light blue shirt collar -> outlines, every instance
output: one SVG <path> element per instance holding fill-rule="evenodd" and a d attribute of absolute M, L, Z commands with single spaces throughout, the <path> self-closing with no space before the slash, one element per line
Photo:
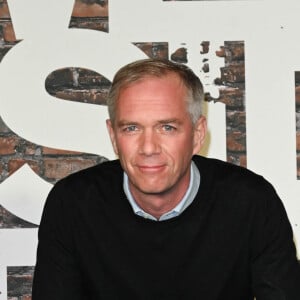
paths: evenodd
<path fill-rule="evenodd" d="M 170 219 L 180 215 L 193 201 L 198 191 L 200 184 L 200 173 L 194 162 L 192 160 L 190 171 L 190 181 L 189 186 L 182 200 L 178 203 L 176 207 L 169 211 L 164 214 L 158 219 L 146 212 L 138 206 L 131 193 L 129 187 L 128 176 L 124 171 L 123 182 L 123 188 L 129 202 L 135 214 L 145 218 L 157 221 L 161 221 Z"/>

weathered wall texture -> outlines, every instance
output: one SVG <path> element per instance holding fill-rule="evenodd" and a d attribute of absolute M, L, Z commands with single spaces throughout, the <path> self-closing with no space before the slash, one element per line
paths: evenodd
<path fill-rule="evenodd" d="M 8 292 L 7 290 L 8 298 L 10 300 L 31 300 L 31 292 L 32 280 L 32 276 L 34 269 L 33 267 L 9 267 L 7 270 L 7 276 Z"/>
<path fill-rule="evenodd" d="M 40 176 L 45 180 L 49 182 L 54 183 L 59 179 L 71 173 L 79 170 L 102 162 L 104 158 L 96 155 L 49 148 L 34 144 L 23 139 L 9 129 L 0 117 L 0 184 L 22 166 L 26 163 Z M 70 27 L 94 29 L 108 32 L 108 1 L 95 0 L 76 0 L 70 22 Z M 31 300 L 31 293 L 32 277 L 34 268 L 25 266 L 7 268 L 7 290 L 8 300 Z M 0 68 L 1 66 L 1 61 L 5 55 L 12 47 L 18 43 L 14 33 L 12 21 L 10 17 L 8 5 L 6 0 L 0 0 Z M 0 228 L 31 228 L 37 226 L 15 216 L 0 205 Z M 84 96 L 93 103 L 92 99 L 96 97 L 98 91 L 92 91 L 88 88 L 88 95 L 85 94 L 86 85 L 90 83 L 90 72 L 83 74 L 79 69 L 79 82 L 80 88 L 74 86 L 73 96 L 78 102 Z M 50 94 L 56 88 L 57 81 L 62 78 L 58 76 L 51 81 L 51 77 L 47 78 L 51 84 L 48 91 Z M 65 95 L 69 93 L 69 80 L 65 88 Z M 66 70 L 66 74 L 71 74 L 77 70 Z M 96 77 L 97 76 L 93 76 L 93 81 Z"/>
<path fill-rule="evenodd" d="M 94 154 L 54 149 L 32 143 L 20 137 L 9 129 L 0 117 L 0 183 L 5 180 L 23 165 L 27 163 L 37 174 L 50 183 L 54 183 L 61 178 L 71 173 L 101 162 L 106 159 Z M 221 76 L 215 80 L 217 85 L 220 85 L 220 98 L 214 99 L 207 93 L 206 101 L 223 102 L 226 106 L 227 132 L 227 145 L 228 161 L 241 165 L 246 166 L 246 137 L 245 114 L 245 87 L 244 64 L 244 42 L 225 42 L 216 54 L 224 59 L 225 66 L 220 71 Z M 53 71 L 46 80 L 46 89 L 51 95 L 61 99 L 101 105 L 105 105 L 107 95 L 110 85 L 110 81 L 93 71 L 74 67 Z M 108 30 L 108 3 L 104 1 L 89 1 L 83 0 L 75 2 L 70 26 L 80 28 L 88 28 L 87 21 L 92 23 L 91 29 Z M 184 47 L 178 49 L 169 55 L 168 42 L 152 43 L 134 42 L 134 44 L 150 57 L 169 58 L 179 63 L 188 63 L 187 51 Z M 6 1 L 1 1 L 0 6 L 0 22 L 1 42 L 0 47 L 1 59 L 18 41 L 16 40 Z M 1 207 L 0 222 L 0 228 L 6 228 L 34 226 L 12 215 Z M 210 51 L 208 42 L 202 42 L 199 46 L 199 52 L 204 53 Z M 202 68 L 204 70 L 209 67 L 209 62 L 204 62 Z"/>
<path fill-rule="evenodd" d="M 26 163 L 40 176 L 48 182 L 53 183 L 69 174 L 79 170 L 96 164 L 101 162 L 106 159 L 95 154 L 83 153 L 54 149 L 31 143 L 10 130 L 1 118 L 1 111 L 0 114 L 0 183 L 6 179 Z M 73 69 L 67 69 L 57 73 L 52 74 L 46 80 L 48 84 L 47 89 L 50 94 L 56 93 L 57 98 L 63 93 L 63 98 L 66 99 L 79 101 L 84 98 L 84 101 L 92 103 L 98 102 L 99 95 L 106 94 L 109 87 L 107 80 L 102 83 L 102 76 L 91 76 L 89 71 Z M 70 27 L 84 28 L 88 27 L 87 24 L 93 24 L 90 29 L 95 29 L 104 31 L 108 31 L 108 1 L 75 0 L 73 12 L 70 22 Z M 0 0 L 0 67 L 1 61 L 5 55 L 17 42 L 10 17 L 8 5 L 6 0 Z M 0 228 L 31 227 L 35 226 L 11 214 L 0 205 Z M 78 72 L 78 79 L 76 83 L 72 80 L 75 72 Z M 99 82 L 99 86 L 94 88 Z"/>
<path fill-rule="evenodd" d="M 295 72 L 295 87 L 296 111 L 296 144 L 297 162 L 297 179 L 300 180 L 300 72 Z"/>
<path fill-rule="evenodd" d="M 208 41 L 199 42 L 199 53 L 205 54 L 210 51 L 215 51 L 215 55 L 224 58 L 224 66 L 220 71 L 220 77 L 215 79 L 215 83 L 219 86 L 220 96 L 217 100 L 207 94 L 206 101 L 211 102 L 222 102 L 226 107 L 227 157 L 228 161 L 240 165 L 246 166 L 246 127 L 245 92 L 244 43 L 227 41 L 217 50 L 211 49 Z M 102 162 L 105 158 L 89 153 L 81 153 L 49 148 L 31 143 L 10 130 L 0 117 L 0 183 L 5 180 L 26 163 L 41 177 L 50 183 L 54 183 L 61 178 L 73 172 Z M 110 86 L 110 81 L 93 71 L 74 67 L 53 71 L 46 80 L 46 90 L 59 101 L 65 100 L 82 102 L 99 105 L 105 105 L 107 92 Z M 84 28 L 109 32 L 108 13 L 108 1 L 94 0 L 76 0 L 70 23 L 70 28 Z M 7 271 L 8 299 L 13 300 L 19 299 L 26 300 L 31 299 L 30 292 L 32 279 L 33 267 L 19 266 L 21 267 L 9 267 Z M 168 58 L 179 63 L 189 63 L 188 50 L 184 47 L 179 48 L 173 53 L 169 53 L 168 42 L 139 42 L 133 41 L 133 44 L 150 57 Z M 6 53 L 17 43 L 9 13 L 8 6 L 6 0 L 0 0 L 0 60 L 2 60 Z M 0 228 L 31 228 L 37 226 L 15 216 L 0 206 Z M 210 67 L 209 61 L 203 61 L 201 69 L 207 73 Z M 298 139 L 298 151 L 299 149 L 299 137 Z"/>

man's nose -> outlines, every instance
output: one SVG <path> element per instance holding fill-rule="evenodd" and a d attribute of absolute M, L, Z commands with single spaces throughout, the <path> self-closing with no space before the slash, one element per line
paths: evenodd
<path fill-rule="evenodd" d="M 149 129 L 144 131 L 141 137 L 140 144 L 140 153 L 146 155 L 150 156 L 148 155 L 158 154 L 160 151 L 160 141 L 158 135 L 159 134 L 154 131 Z"/>

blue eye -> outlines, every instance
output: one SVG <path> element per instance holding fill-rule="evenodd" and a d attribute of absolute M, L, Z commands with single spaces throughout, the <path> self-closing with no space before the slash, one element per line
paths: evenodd
<path fill-rule="evenodd" d="M 135 125 L 130 125 L 126 127 L 125 126 L 124 131 L 131 132 L 136 131 L 137 130 L 137 126 Z"/>
<path fill-rule="evenodd" d="M 176 128 L 173 126 L 166 124 L 164 126 L 163 124 L 163 129 L 166 131 L 174 131 Z"/>

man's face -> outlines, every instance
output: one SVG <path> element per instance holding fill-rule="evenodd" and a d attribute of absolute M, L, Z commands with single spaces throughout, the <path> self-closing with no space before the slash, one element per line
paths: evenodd
<path fill-rule="evenodd" d="M 189 184 L 190 176 L 190 165 L 192 156 L 199 152 L 203 142 L 206 128 L 205 119 L 201 118 L 194 127 L 192 123 L 186 105 L 186 89 L 175 73 L 161 78 L 148 77 L 121 90 L 117 103 L 115 120 L 113 125 L 108 119 L 107 124 L 115 153 L 119 156 L 122 167 L 129 177 L 129 186 L 134 196 L 141 197 L 148 195 L 164 195 L 168 193 L 176 196 L 184 194 Z"/>

